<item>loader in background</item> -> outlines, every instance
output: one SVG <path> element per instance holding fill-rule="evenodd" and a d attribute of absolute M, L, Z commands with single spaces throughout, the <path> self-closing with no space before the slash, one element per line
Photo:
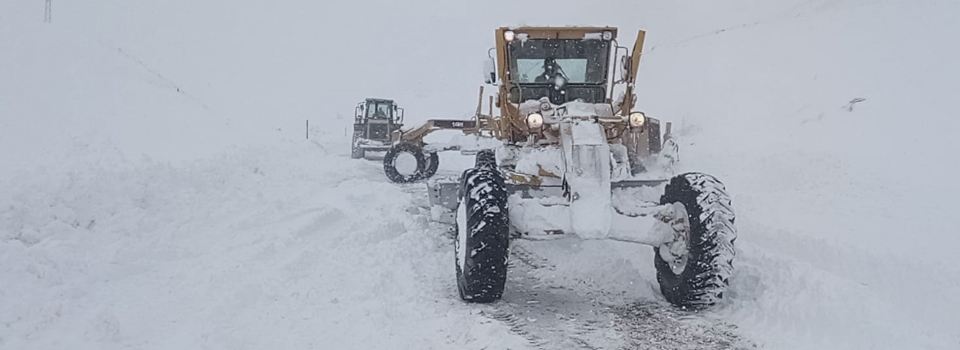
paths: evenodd
<path fill-rule="evenodd" d="M 391 135 L 403 127 L 403 109 L 398 107 L 394 100 L 369 98 L 356 105 L 351 154 L 351 158 L 357 159 L 364 158 L 367 152 L 387 152 L 392 146 Z"/>

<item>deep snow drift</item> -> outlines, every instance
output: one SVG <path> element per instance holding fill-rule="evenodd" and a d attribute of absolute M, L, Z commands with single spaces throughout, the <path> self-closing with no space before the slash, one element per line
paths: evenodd
<path fill-rule="evenodd" d="M 0 6 L 0 349 L 107 348 L 451 348 L 545 348 L 647 346 L 690 348 L 758 347 L 774 349 L 954 349 L 960 346 L 960 269 L 952 257 L 960 241 L 952 215 L 960 187 L 950 176 L 960 170 L 952 150 L 958 149 L 960 76 L 956 1 L 840 0 L 641 2 L 607 3 L 565 1 L 480 3 L 364 1 L 333 5 L 320 2 L 248 3 L 213 1 L 54 3 L 54 24 L 44 26 L 42 1 L 10 0 Z M 622 243 L 589 241 L 515 242 L 505 301 L 491 306 L 465 305 L 456 297 L 452 240 L 444 227 L 427 222 L 422 187 L 389 185 L 376 161 L 349 161 L 348 129 L 354 104 L 367 96 L 397 98 L 412 123 L 432 117 L 467 118 L 475 108 L 480 66 L 497 25 L 613 25 L 621 28 L 621 43 L 629 43 L 636 28 L 649 31 L 638 85 L 641 109 L 676 126 L 684 169 L 709 172 L 726 182 L 738 215 L 738 260 L 728 300 L 709 312 L 694 315 L 668 308 L 656 289 L 652 250 Z M 444 154 L 442 175 L 456 174 L 470 160 Z M 311 119 L 311 141 L 304 140 L 304 120 Z"/>

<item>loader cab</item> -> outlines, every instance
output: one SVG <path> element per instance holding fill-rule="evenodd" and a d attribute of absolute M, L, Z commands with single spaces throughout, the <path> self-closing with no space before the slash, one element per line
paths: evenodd
<path fill-rule="evenodd" d="M 389 142 L 391 133 L 401 128 L 403 124 L 403 109 L 398 107 L 396 103 L 392 100 L 382 99 L 367 99 L 356 106 L 354 132 L 355 138 L 373 141 Z"/>
<path fill-rule="evenodd" d="M 501 62 L 499 74 L 507 84 L 509 102 L 514 103 L 540 99 L 546 97 L 554 104 L 560 105 L 570 101 L 581 100 L 588 103 L 606 103 L 610 87 L 610 64 L 613 51 L 617 48 L 614 42 L 616 30 L 611 28 L 528 28 L 512 30 L 505 28 L 498 31 L 498 54 Z"/>

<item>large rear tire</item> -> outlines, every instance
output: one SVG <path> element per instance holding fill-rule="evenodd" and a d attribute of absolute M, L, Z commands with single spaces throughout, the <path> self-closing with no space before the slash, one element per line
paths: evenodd
<path fill-rule="evenodd" d="M 388 150 L 384 157 L 383 164 L 385 175 L 392 181 L 396 183 L 409 183 L 417 181 L 422 178 L 422 171 L 427 163 L 423 151 L 419 146 L 409 143 L 399 143 Z M 407 154 L 414 158 L 416 163 L 415 168 L 404 171 L 399 170 L 397 165 L 397 160 L 402 157 L 406 157 Z"/>
<path fill-rule="evenodd" d="M 712 176 L 699 173 L 687 173 L 672 178 L 661 198 L 661 204 L 681 203 L 686 209 L 690 226 L 685 264 L 671 267 L 669 263 L 661 257 L 659 247 L 655 247 L 655 265 L 662 295 L 672 304 L 683 307 L 701 308 L 713 305 L 722 298 L 729 284 L 729 278 L 733 272 L 734 244 L 737 234 L 734 224 L 735 217 L 729 197 L 723 184 Z"/>
<path fill-rule="evenodd" d="M 459 293 L 462 299 L 469 302 L 494 302 L 502 297 L 506 282 L 509 241 L 509 225 L 506 189 L 502 175 L 496 167 L 479 166 L 463 172 L 460 186 L 460 197 L 456 219 L 457 240 L 455 244 L 456 276 Z M 478 155 L 478 163 L 487 156 Z"/>

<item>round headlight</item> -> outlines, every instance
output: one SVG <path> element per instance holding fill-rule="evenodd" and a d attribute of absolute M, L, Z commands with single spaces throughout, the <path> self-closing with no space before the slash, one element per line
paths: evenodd
<path fill-rule="evenodd" d="M 538 129 L 542 127 L 543 123 L 543 117 L 541 114 L 537 113 L 532 113 L 534 114 L 530 114 L 527 118 L 527 123 L 529 128 L 532 129 Z"/>
<path fill-rule="evenodd" d="M 646 116 L 641 112 L 634 112 L 630 114 L 629 118 L 629 122 L 632 127 L 640 127 L 644 125 L 646 120 Z"/>
<path fill-rule="evenodd" d="M 515 38 L 515 32 L 511 31 L 505 31 L 504 34 L 504 39 L 509 42 L 513 41 Z"/>

